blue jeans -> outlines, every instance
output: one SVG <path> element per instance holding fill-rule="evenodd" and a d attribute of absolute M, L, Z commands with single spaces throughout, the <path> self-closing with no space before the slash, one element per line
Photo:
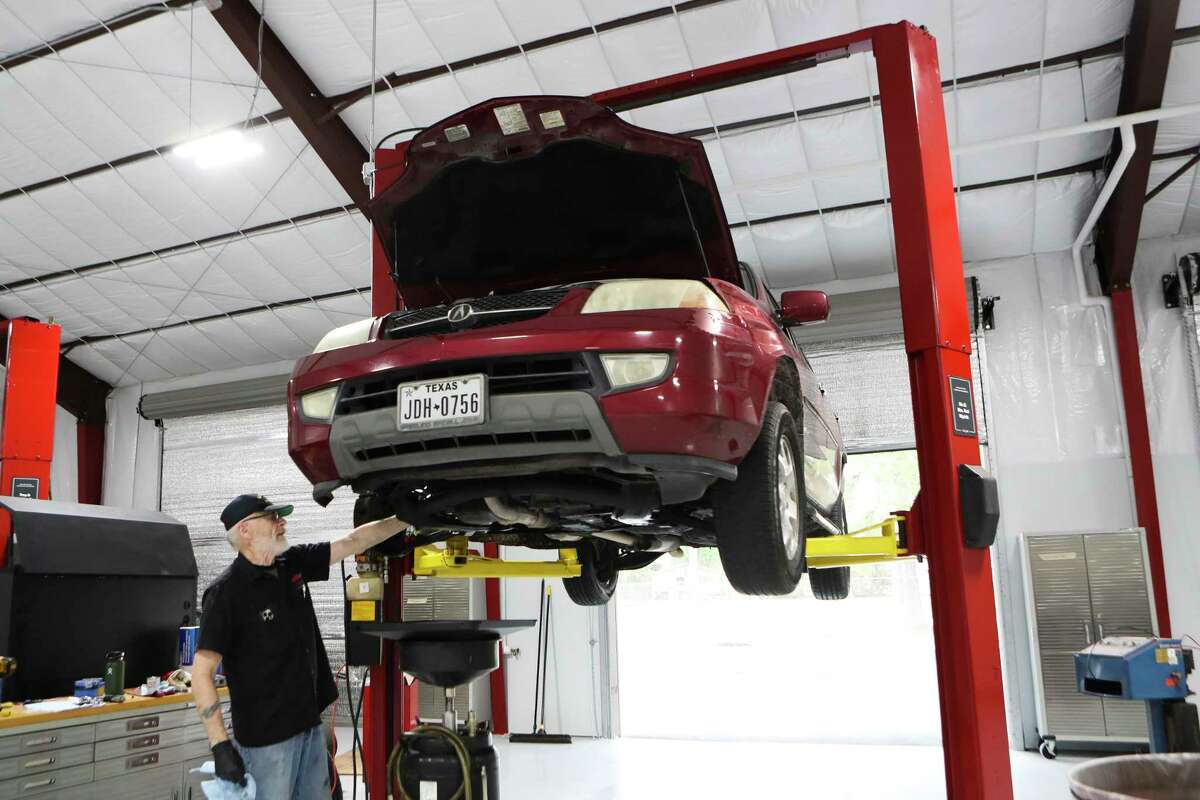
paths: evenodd
<path fill-rule="evenodd" d="M 257 785 L 256 800 L 326 800 L 330 797 L 328 752 L 322 727 L 318 725 L 276 744 L 258 747 L 236 746 L 243 758 L 248 773 L 253 776 Z"/>

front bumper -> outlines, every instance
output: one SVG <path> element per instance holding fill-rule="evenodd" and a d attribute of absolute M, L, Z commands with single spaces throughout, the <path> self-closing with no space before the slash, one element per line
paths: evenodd
<path fill-rule="evenodd" d="M 595 398 L 583 390 L 494 396 L 490 398 L 488 419 L 482 424 L 455 428 L 444 428 L 398 432 L 396 407 L 391 406 L 335 418 L 329 436 L 330 452 L 340 477 L 351 481 L 365 474 L 386 470 L 423 470 L 440 465 L 479 461 L 517 459 L 564 454 L 595 453 L 618 457 L 622 452 L 611 433 Z"/>
<path fill-rule="evenodd" d="M 294 459 L 314 485 L 356 484 L 378 472 L 402 479 L 428 475 L 472 477 L 484 473 L 486 465 L 510 465 L 524 473 L 590 465 L 646 472 L 648 468 L 633 461 L 644 456 L 676 457 L 673 463 L 702 465 L 709 474 L 734 467 L 756 439 L 774 366 L 763 364 L 748 330 L 729 315 L 703 310 L 673 310 L 610 314 L 542 321 L 402 342 L 385 341 L 314 356 L 299 363 L 291 388 L 290 449 Z M 400 433 L 397 427 L 394 384 L 404 381 L 481 371 L 489 373 L 489 415 L 482 425 Z M 672 371 L 657 385 L 612 392 L 599 365 L 599 352 L 672 352 Z M 343 385 L 339 411 L 331 425 L 307 423 L 297 413 L 295 396 L 335 381 Z M 512 364 L 537 364 L 554 358 L 573 362 L 570 379 L 540 379 L 506 384 Z M 343 401 L 368 381 L 375 408 Z"/>

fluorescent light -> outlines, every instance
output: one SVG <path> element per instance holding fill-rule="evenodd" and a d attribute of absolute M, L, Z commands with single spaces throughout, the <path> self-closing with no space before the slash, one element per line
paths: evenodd
<path fill-rule="evenodd" d="M 249 140 L 238 130 L 227 130 L 215 134 L 190 141 L 175 147 L 173 152 L 192 161 L 199 169 L 207 169 L 235 163 L 260 154 L 263 148 L 258 142 Z"/>

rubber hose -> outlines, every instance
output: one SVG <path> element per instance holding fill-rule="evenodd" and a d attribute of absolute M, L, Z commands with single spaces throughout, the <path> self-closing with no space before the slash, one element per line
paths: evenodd
<path fill-rule="evenodd" d="M 473 800 L 473 793 L 471 783 L 471 759 L 465 744 L 457 734 L 444 726 L 437 724 L 418 725 L 411 733 L 415 736 L 422 734 L 432 734 L 446 739 L 458 758 L 462 771 L 462 782 L 459 788 L 448 800 Z M 388 773 L 398 796 L 403 800 L 415 800 L 405 790 L 399 773 L 399 769 L 404 753 L 408 750 L 408 740 L 402 736 L 397 742 L 388 760 Z"/>

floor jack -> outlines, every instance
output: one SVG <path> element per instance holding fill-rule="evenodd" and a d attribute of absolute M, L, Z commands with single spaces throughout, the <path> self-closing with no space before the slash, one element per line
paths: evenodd
<path fill-rule="evenodd" d="M 476 724 L 473 713 L 460 724 L 454 705 L 454 690 L 499 668 L 500 636 L 534 626 L 534 620 L 495 620 L 487 621 L 429 621 L 401 623 L 362 623 L 360 632 L 392 641 L 397 650 L 400 669 L 421 682 L 445 689 L 446 707 L 442 724 L 422 724 L 399 736 L 388 759 L 386 774 L 393 797 L 408 800 L 428 798 L 458 798 L 462 800 L 496 800 L 499 796 L 498 764 L 489 723 Z"/>

